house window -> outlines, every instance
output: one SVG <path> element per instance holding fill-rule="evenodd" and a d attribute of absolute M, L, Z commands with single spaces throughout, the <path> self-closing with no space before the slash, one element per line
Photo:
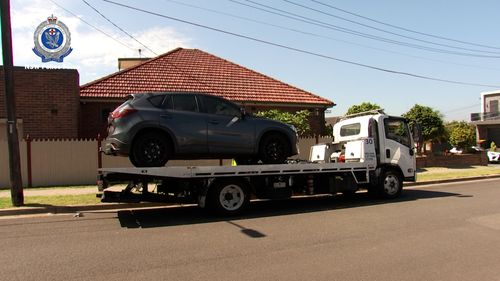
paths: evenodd
<path fill-rule="evenodd" d="M 497 100 L 491 100 L 490 103 L 490 112 L 493 113 L 498 113 L 500 111 L 499 108 L 499 101 Z"/>

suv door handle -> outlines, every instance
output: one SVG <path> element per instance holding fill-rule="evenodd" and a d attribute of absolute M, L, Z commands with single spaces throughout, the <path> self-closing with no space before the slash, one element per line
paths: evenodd
<path fill-rule="evenodd" d="M 215 125 L 219 124 L 220 122 L 217 120 L 210 120 L 209 123 Z"/>
<path fill-rule="evenodd" d="M 161 114 L 160 117 L 166 119 L 172 119 L 172 116 L 169 114 Z"/>

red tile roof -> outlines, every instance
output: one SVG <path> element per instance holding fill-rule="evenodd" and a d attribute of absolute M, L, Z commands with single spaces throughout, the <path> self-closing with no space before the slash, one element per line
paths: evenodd
<path fill-rule="evenodd" d="M 220 96 L 236 102 L 279 103 L 306 105 L 317 105 L 327 107 L 334 106 L 333 102 L 251 70 L 197 49 L 188 49 L 178 48 L 133 67 L 123 70 L 81 86 L 79 95 L 83 98 L 123 98 L 132 93 L 165 91 L 194 92 L 204 92 Z"/>

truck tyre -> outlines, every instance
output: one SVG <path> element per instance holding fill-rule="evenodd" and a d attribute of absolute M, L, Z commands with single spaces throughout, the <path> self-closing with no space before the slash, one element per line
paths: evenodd
<path fill-rule="evenodd" d="M 136 167 L 160 167 L 164 166 L 167 162 L 170 155 L 171 146 L 168 140 L 164 135 L 154 132 L 147 132 L 137 136 L 133 143 L 130 153 L 129 157 L 132 164 Z"/>
<path fill-rule="evenodd" d="M 248 184 L 242 180 L 233 180 L 225 179 L 223 180 L 215 181 L 209 191 L 207 199 L 208 199 L 208 205 L 211 210 L 219 214 L 226 215 L 235 215 L 239 214 L 248 206 L 250 197 Z"/>
<path fill-rule="evenodd" d="M 264 164 L 283 164 L 289 155 L 290 151 L 290 145 L 287 139 L 282 135 L 278 133 L 272 133 L 263 137 L 260 143 L 259 149 L 259 153 L 260 159 Z"/>
<path fill-rule="evenodd" d="M 399 197 L 402 191 L 403 186 L 403 182 L 402 177 L 399 172 L 394 170 L 390 169 L 382 172 L 380 180 L 379 185 L 378 191 L 380 196 L 387 199 L 391 199 Z"/>

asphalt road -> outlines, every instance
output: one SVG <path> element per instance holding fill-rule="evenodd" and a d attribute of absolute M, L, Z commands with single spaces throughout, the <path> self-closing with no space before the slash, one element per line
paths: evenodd
<path fill-rule="evenodd" d="M 246 216 L 231 219 L 212 217 L 196 207 L 184 207 L 98 213 L 84 213 L 82 218 L 62 215 L 9 219 L 0 219 L 0 280 L 295 280 L 500 280 L 500 179 L 426 186 L 405 190 L 401 198 L 394 201 L 371 200 L 366 193 L 357 194 L 353 199 L 340 196 L 330 198 L 298 199 L 274 202 L 254 202 Z"/>

